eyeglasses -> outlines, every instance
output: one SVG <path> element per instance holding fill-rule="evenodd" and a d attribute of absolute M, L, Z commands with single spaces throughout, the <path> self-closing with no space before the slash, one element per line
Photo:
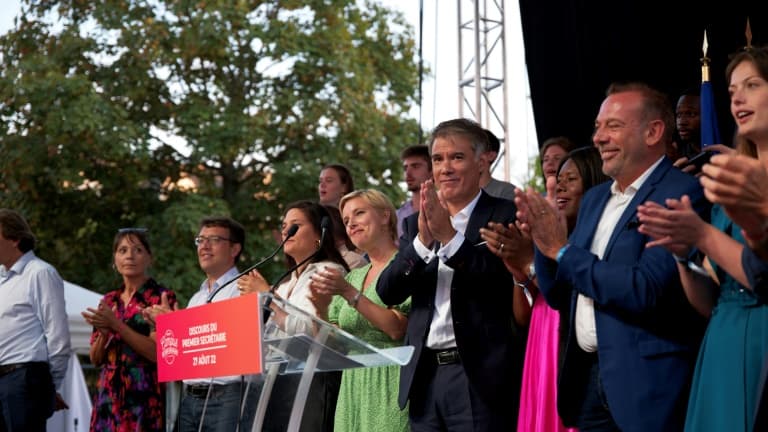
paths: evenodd
<path fill-rule="evenodd" d="M 231 239 L 219 236 L 214 235 L 212 236 L 198 236 L 194 238 L 194 242 L 197 247 L 207 242 L 211 245 L 215 246 L 216 245 L 223 241 L 231 241 Z"/>
<path fill-rule="evenodd" d="M 137 233 L 144 234 L 148 232 L 148 228 L 140 227 L 128 227 L 124 228 L 119 228 L 118 231 L 119 234 L 124 234 Z"/>

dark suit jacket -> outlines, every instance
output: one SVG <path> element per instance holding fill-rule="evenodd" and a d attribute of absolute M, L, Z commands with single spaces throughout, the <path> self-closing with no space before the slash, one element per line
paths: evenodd
<path fill-rule="evenodd" d="M 705 220 L 709 220 L 709 206 L 696 179 L 678 170 L 665 158 L 636 193 L 614 229 L 602 259 L 591 253 L 590 248 L 597 226 L 610 195 L 611 181 L 592 188 L 585 195 L 581 204 L 576 226 L 569 240 L 571 245 L 562 257 L 559 265 L 537 252 L 536 263 L 539 287 L 550 305 L 557 309 L 570 308 L 571 324 L 559 384 L 558 409 L 566 425 L 575 425 L 588 373 L 588 360 L 576 341 L 574 322 L 577 292 L 594 300 L 600 376 L 612 416 L 623 431 L 680 431 L 683 427 L 692 372 L 705 322 L 688 303 L 681 286 L 675 261 L 669 252 L 661 247 L 645 248 L 649 238 L 639 233 L 636 212 L 636 206 L 650 200 L 663 204 L 666 198 L 679 198 L 684 194 L 689 195 L 698 212 Z"/>
<path fill-rule="evenodd" d="M 489 221 L 508 223 L 514 221 L 516 209 L 513 202 L 492 197 L 483 191 L 464 231 L 465 240 L 458 251 L 446 263 L 454 272 L 451 289 L 451 304 L 456 343 L 470 384 L 487 404 L 511 411 L 512 418 L 516 417 L 522 369 L 522 353 L 526 342 L 515 341 L 513 330 L 512 296 L 514 285 L 512 277 L 500 259 L 491 253 L 486 246 L 474 246 L 481 241 L 479 229 L 486 226 Z M 413 248 L 413 240 L 418 233 L 418 213 L 404 220 L 404 234 L 400 241 L 400 251 L 379 277 L 377 291 L 383 302 L 389 305 L 397 305 L 412 296 L 405 344 L 415 346 L 415 353 L 410 363 L 402 368 L 399 395 L 400 407 L 404 407 L 409 397 L 422 391 L 426 384 L 416 372 L 426 340 L 433 314 L 437 280 L 438 256 L 427 265 Z"/>

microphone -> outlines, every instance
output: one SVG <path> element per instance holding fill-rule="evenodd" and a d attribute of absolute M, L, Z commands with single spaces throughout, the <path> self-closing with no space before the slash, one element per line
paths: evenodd
<path fill-rule="evenodd" d="M 284 279 L 294 271 L 309 261 L 317 256 L 322 249 L 326 234 L 330 226 L 330 220 L 328 216 L 323 216 L 320 223 L 321 229 L 321 235 L 320 242 L 316 251 L 290 268 L 277 279 L 268 292 L 273 295 L 282 280 Z M 264 307 L 264 315 L 263 319 L 265 323 L 271 314 L 270 306 L 272 298 L 268 298 L 265 302 Z"/>
<path fill-rule="evenodd" d="M 320 223 L 321 229 L 321 235 L 320 242 L 316 251 L 298 263 L 293 266 L 283 274 L 279 277 L 270 289 L 270 293 L 274 293 L 281 281 L 286 277 L 306 263 L 317 256 L 322 249 L 323 244 L 328 230 L 330 226 L 330 218 L 327 216 L 323 216 Z"/>
<path fill-rule="evenodd" d="M 277 254 L 282 248 L 288 239 L 292 238 L 297 233 L 299 226 L 293 223 L 289 228 L 284 239 L 276 249 L 268 256 L 245 270 L 237 275 L 236 276 L 219 287 L 210 294 L 206 302 L 211 303 L 213 299 L 221 290 L 258 267 L 262 265 Z"/>

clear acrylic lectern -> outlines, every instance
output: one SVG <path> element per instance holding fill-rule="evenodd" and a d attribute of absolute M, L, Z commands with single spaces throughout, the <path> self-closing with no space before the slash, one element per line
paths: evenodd
<path fill-rule="evenodd" d="M 283 300 L 268 293 L 259 294 L 259 303 L 265 314 L 270 304 L 274 304 L 287 314 L 282 327 L 271 316 L 264 324 L 262 338 L 262 348 L 264 379 L 261 395 L 258 403 L 252 431 L 261 431 L 271 393 L 277 374 L 302 374 L 293 404 L 287 431 L 298 432 L 311 382 L 315 372 L 337 371 L 351 368 L 396 365 L 403 366 L 409 362 L 414 350 L 413 346 L 379 349 L 332 325 L 313 316 Z"/>

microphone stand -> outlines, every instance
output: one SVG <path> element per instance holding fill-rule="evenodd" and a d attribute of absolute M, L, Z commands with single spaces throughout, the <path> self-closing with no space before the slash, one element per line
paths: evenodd
<path fill-rule="evenodd" d="M 284 279 L 294 271 L 316 257 L 322 249 L 322 246 L 325 240 L 326 234 L 330 224 L 330 220 L 326 215 L 321 220 L 321 236 L 319 245 L 316 251 L 301 261 L 290 268 L 277 279 L 268 292 L 273 295 L 279 285 L 282 281 Z M 269 308 L 272 299 L 268 298 L 264 304 L 265 312 L 265 316 L 264 320 L 268 319 L 268 316 L 271 311 Z"/>
<path fill-rule="evenodd" d="M 297 224 L 293 224 L 288 230 L 285 238 L 275 250 L 268 256 L 240 273 L 233 278 L 222 285 L 215 290 L 209 296 L 206 303 L 211 303 L 213 299 L 221 290 L 239 279 L 253 270 L 259 267 L 272 258 L 279 252 L 287 241 L 289 239 L 295 235 L 299 228 Z"/>

